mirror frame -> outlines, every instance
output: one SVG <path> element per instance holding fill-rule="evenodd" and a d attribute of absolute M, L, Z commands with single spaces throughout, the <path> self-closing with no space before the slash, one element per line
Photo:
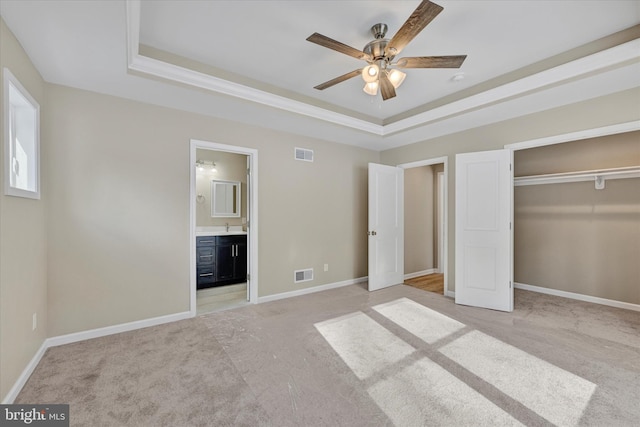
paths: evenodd
<path fill-rule="evenodd" d="M 211 217 L 222 218 L 226 218 L 241 217 L 241 182 L 237 181 L 211 180 Z M 232 212 L 220 212 L 219 209 L 216 209 L 216 187 L 223 184 L 228 186 L 232 186 L 236 194 L 235 198 L 236 202 L 234 207 L 236 211 Z"/>

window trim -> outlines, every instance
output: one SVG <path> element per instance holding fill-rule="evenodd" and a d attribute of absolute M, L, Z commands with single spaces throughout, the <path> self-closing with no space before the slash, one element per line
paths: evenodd
<path fill-rule="evenodd" d="M 11 72 L 8 68 L 3 68 L 3 86 L 4 120 L 4 183 L 5 195 L 12 196 L 35 199 L 41 199 L 40 172 L 40 105 L 31 95 Z M 27 190 L 15 187 L 11 185 L 11 160 L 10 156 L 11 150 L 11 117 L 10 88 L 12 85 L 31 105 L 35 111 L 35 132 L 34 136 L 35 176 L 35 190 Z"/>

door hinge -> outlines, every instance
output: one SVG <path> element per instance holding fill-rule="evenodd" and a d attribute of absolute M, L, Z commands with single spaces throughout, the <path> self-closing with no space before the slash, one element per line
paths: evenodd
<path fill-rule="evenodd" d="M 251 175 L 251 171 L 249 167 L 247 170 L 247 175 Z"/>
<path fill-rule="evenodd" d="M 247 282 L 249 282 L 251 278 L 250 279 L 250 274 L 247 274 Z"/>
<path fill-rule="evenodd" d="M 509 281 L 509 288 L 512 288 L 512 283 L 513 282 Z"/>
<path fill-rule="evenodd" d="M 510 222 L 509 224 L 509 228 L 511 231 L 512 227 L 512 222 Z"/>

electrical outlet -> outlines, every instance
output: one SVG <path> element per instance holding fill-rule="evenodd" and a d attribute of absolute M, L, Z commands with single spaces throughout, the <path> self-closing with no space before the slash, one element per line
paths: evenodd
<path fill-rule="evenodd" d="M 33 313 L 32 320 L 32 331 L 35 331 L 37 327 L 37 313 Z"/>
<path fill-rule="evenodd" d="M 329 266 L 328 264 L 324 264 L 324 270 L 325 272 L 329 271 Z"/>

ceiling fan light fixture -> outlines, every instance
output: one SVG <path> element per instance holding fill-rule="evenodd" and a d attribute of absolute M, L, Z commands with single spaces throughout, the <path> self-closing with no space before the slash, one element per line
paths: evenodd
<path fill-rule="evenodd" d="M 377 81 L 378 79 L 379 71 L 379 67 L 375 64 L 370 64 L 363 68 L 362 72 L 362 76 L 363 80 L 367 83 L 372 83 Z"/>
<path fill-rule="evenodd" d="M 364 85 L 363 91 L 369 95 L 373 96 L 377 95 L 378 91 L 379 85 L 378 81 L 372 81 L 374 82 L 369 82 Z"/>
<path fill-rule="evenodd" d="M 388 78 L 391 83 L 396 90 L 401 84 L 402 84 L 405 79 L 406 75 L 406 73 L 396 69 L 392 69 L 388 71 Z"/>

